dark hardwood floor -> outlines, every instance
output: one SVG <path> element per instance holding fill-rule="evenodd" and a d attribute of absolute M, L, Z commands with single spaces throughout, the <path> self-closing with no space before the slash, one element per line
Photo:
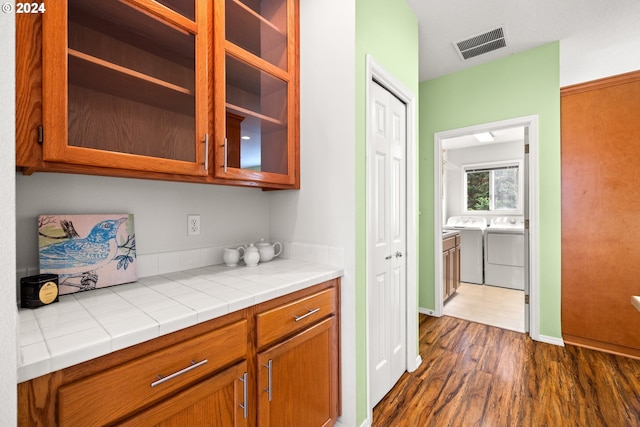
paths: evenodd
<path fill-rule="evenodd" d="M 468 426 L 530 426 L 625 427 L 640 426 L 640 360 L 633 359 L 568 345 L 564 348 L 531 340 L 527 335 L 446 316 L 439 318 L 420 315 L 420 352 L 423 364 L 414 372 L 404 374 L 396 385 L 374 409 L 372 425 L 377 427 Z"/>

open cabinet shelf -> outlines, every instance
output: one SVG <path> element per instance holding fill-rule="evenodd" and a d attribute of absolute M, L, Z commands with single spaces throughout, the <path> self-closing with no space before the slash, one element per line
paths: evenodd
<path fill-rule="evenodd" d="M 74 84 L 116 96 L 125 98 L 185 115 L 194 116 L 195 112 L 195 94 L 191 90 L 173 84 L 77 51 L 69 48 L 69 84 Z"/>
<path fill-rule="evenodd" d="M 228 103 L 226 105 L 228 111 L 239 115 L 248 116 L 254 117 L 263 121 L 263 123 L 266 123 L 281 127 L 286 126 L 286 122 L 270 117 L 248 109 Z"/>

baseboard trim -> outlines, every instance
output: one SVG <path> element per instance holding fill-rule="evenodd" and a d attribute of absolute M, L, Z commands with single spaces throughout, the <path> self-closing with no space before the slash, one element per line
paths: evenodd
<path fill-rule="evenodd" d="M 563 334 L 564 342 L 568 344 L 608 353 L 620 356 L 629 357 L 635 359 L 640 359 L 640 350 L 610 343 L 593 340 L 587 338 L 574 336 L 566 334 Z"/>
<path fill-rule="evenodd" d="M 407 370 L 410 372 L 412 372 L 418 369 L 422 363 L 422 359 L 420 355 L 417 355 L 415 361 L 415 363 L 411 370 Z"/>
<path fill-rule="evenodd" d="M 434 310 L 421 307 L 420 308 L 419 306 L 418 311 L 420 314 L 424 314 L 432 316 L 435 316 L 435 314 Z"/>
<path fill-rule="evenodd" d="M 564 347 L 565 343 L 562 338 L 553 337 L 549 336 L 542 335 L 538 335 L 536 338 L 536 342 L 537 341 L 554 345 Z"/>

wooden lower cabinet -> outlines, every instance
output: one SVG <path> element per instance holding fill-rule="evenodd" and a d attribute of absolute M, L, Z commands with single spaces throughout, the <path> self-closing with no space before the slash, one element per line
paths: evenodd
<path fill-rule="evenodd" d="M 242 310 L 61 370 L 18 384 L 18 426 L 92 426 L 115 425 L 140 426 L 297 426 L 329 426 L 334 424 L 339 414 L 339 278 Z"/>
<path fill-rule="evenodd" d="M 244 319 L 230 324 L 123 363 L 61 386 L 57 391 L 58 409 L 57 419 L 60 426 L 101 425 L 116 422 L 148 406 L 174 395 L 203 379 L 208 378 L 229 364 L 245 358 L 247 353 L 247 342 L 248 322 Z"/>
<path fill-rule="evenodd" d="M 117 425 L 122 426 L 155 426 L 172 427 L 199 426 L 203 425 L 219 427 L 242 427 L 247 426 L 247 417 L 244 410 L 246 401 L 248 383 L 247 376 L 247 363 L 243 362 L 233 366 L 146 410 L 145 410 Z"/>
<path fill-rule="evenodd" d="M 460 287 L 461 281 L 461 255 L 460 234 L 456 238 L 456 244 L 454 248 L 453 255 L 453 285 L 455 291 Z"/>
<path fill-rule="evenodd" d="M 258 426 L 263 427 L 290 427 L 307 426 L 311 427 L 330 426 L 335 423 L 337 415 L 335 405 L 337 390 L 337 366 L 335 362 L 337 327 L 335 317 L 333 316 L 276 345 L 258 354 Z"/>
<path fill-rule="evenodd" d="M 451 267 L 451 250 L 444 250 L 443 253 L 443 301 L 446 301 L 451 295 L 451 285 L 449 280 Z"/>
<path fill-rule="evenodd" d="M 443 302 L 452 296 L 456 291 L 460 285 L 460 258 L 460 235 L 456 235 L 443 240 Z"/>

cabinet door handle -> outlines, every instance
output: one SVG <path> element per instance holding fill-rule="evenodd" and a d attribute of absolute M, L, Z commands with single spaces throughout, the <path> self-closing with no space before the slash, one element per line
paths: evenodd
<path fill-rule="evenodd" d="M 207 358 L 199 362 L 191 361 L 191 365 L 181 370 L 169 375 L 165 377 L 159 374 L 157 380 L 151 383 L 151 387 L 154 387 L 172 379 L 207 363 L 208 362 Z"/>
<path fill-rule="evenodd" d="M 403 253 L 399 251 L 398 250 L 395 254 L 396 258 L 404 256 L 403 255 Z"/>
<path fill-rule="evenodd" d="M 204 164 L 205 170 L 208 170 L 209 157 L 208 152 L 209 154 L 209 135 L 207 132 L 205 135 L 205 142 L 204 140 L 205 146 L 205 159 Z"/>
<path fill-rule="evenodd" d="M 224 164 L 223 166 L 225 174 L 227 172 L 228 156 L 228 141 L 226 137 L 225 136 L 224 145 L 223 143 L 224 151 Z"/>
<path fill-rule="evenodd" d="M 239 405 L 243 410 L 243 415 L 245 419 L 248 417 L 248 385 L 247 376 L 248 376 L 247 372 L 244 372 L 243 377 L 239 378 L 241 379 L 239 380 L 243 382 L 243 403 Z"/>
<path fill-rule="evenodd" d="M 320 308 L 317 308 L 313 309 L 308 309 L 308 313 L 304 314 L 305 315 L 298 316 L 294 315 L 295 322 L 297 322 L 311 315 L 320 311 Z"/>
<path fill-rule="evenodd" d="M 272 359 L 269 359 L 268 363 L 263 366 L 268 369 L 268 387 L 263 390 L 268 393 L 268 399 L 271 403 L 272 399 Z"/>

